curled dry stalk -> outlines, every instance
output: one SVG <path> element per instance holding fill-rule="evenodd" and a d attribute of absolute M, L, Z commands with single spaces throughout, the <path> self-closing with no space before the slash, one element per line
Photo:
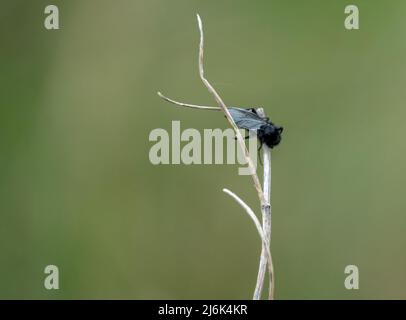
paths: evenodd
<path fill-rule="evenodd" d="M 228 109 L 220 96 L 217 92 L 205 77 L 204 72 L 204 38 L 202 22 L 200 16 L 197 14 L 198 25 L 200 33 L 199 54 L 198 62 L 200 78 L 217 103 L 219 107 L 203 106 L 179 102 L 169 98 L 158 92 L 158 95 L 165 100 L 178 106 L 204 110 L 221 111 L 223 112 L 231 127 L 234 129 L 238 143 L 244 154 L 245 160 L 247 164 L 261 205 L 262 221 L 262 225 L 253 211 L 244 201 L 228 189 L 223 189 L 223 191 L 232 197 L 247 213 L 254 223 L 262 242 L 262 247 L 258 275 L 253 300 L 260 300 L 261 296 L 267 268 L 268 266 L 269 280 L 269 295 L 268 297 L 271 301 L 274 297 L 274 274 L 272 258 L 270 249 L 271 229 L 271 214 L 270 197 L 271 175 L 271 156 L 270 149 L 265 145 L 263 145 L 264 162 L 264 170 L 263 189 L 256 172 L 256 168 L 251 158 L 243 138 Z M 264 109 L 258 109 L 259 115 L 265 117 Z"/>

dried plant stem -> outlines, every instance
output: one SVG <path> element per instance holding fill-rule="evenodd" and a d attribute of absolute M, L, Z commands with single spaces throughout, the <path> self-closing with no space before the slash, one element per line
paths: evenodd
<path fill-rule="evenodd" d="M 269 241 L 265 235 L 261 224 L 257 217 L 251 208 L 240 198 L 235 194 L 229 190 L 227 189 L 223 189 L 223 193 L 224 192 L 230 195 L 247 213 L 254 223 L 257 229 L 259 235 L 263 244 L 263 250 L 265 250 L 265 258 L 267 258 L 267 256 L 271 256 L 270 251 Z M 265 265 L 266 263 L 267 259 L 266 261 L 265 259 Z"/>
<path fill-rule="evenodd" d="M 243 152 L 246 162 L 248 165 L 253 182 L 261 205 L 262 221 L 262 226 L 252 209 L 236 195 L 227 189 L 222 190 L 231 196 L 247 213 L 254 223 L 261 238 L 262 246 L 259 270 L 253 299 L 260 299 L 265 279 L 266 269 L 268 265 L 269 281 L 269 299 L 273 299 L 274 295 L 274 275 L 271 252 L 270 251 L 271 227 L 271 216 L 270 195 L 271 175 L 270 167 L 271 163 L 270 150 L 266 145 L 263 146 L 264 158 L 264 187 L 262 188 L 260 181 L 256 172 L 256 168 L 251 158 L 242 136 L 239 130 L 225 104 L 220 96 L 205 77 L 204 72 L 204 36 L 201 18 L 197 14 L 198 25 L 200 33 L 199 54 L 198 58 L 199 72 L 199 76 L 209 92 L 212 94 L 219 107 L 203 106 L 179 102 L 169 98 L 158 92 L 158 95 L 165 100 L 179 106 L 204 110 L 222 111 L 235 132 L 239 146 Z M 264 111 L 259 109 L 261 116 L 265 117 Z"/>
<path fill-rule="evenodd" d="M 264 168 L 263 183 L 264 197 L 269 205 L 261 206 L 262 220 L 263 233 L 266 240 L 263 244 L 261 252 L 258 275 L 257 280 L 257 284 L 254 293 L 253 300 L 259 300 L 261 297 L 263 286 L 265 279 L 266 268 L 268 262 L 268 267 L 269 285 L 270 285 L 268 298 L 271 300 L 274 299 L 274 271 L 272 257 L 270 253 L 271 233 L 272 220 L 270 200 L 271 192 L 271 150 L 265 143 L 263 146 L 263 164 Z M 264 109 L 260 108 L 256 110 L 260 116 L 265 117 Z M 264 245 L 264 243 L 268 245 L 268 249 Z"/>
<path fill-rule="evenodd" d="M 198 25 L 200 33 L 199 56 L 198 65 L 199 63 L 199 74 L 202 81 L 208 90 L 213 96 L 219 106 L 222 110 L 231 126 L 234 130 L 239 144 L 244 153 L 245 158 L 249 168 L 254 184 L 254 186 L 257 191 L 261 203 L 265 203 L 265 200 L 261 185 L 258 177 L 256 173 L 256 169 L 254 165 L 247 149 L 243 138 L 239 130 L 227 108 L 225 104 L 219 95 L 209 82 L 204 75 L 204 35 L 203 31 L 202 22 L 200 16 L 197 14 Z"/>
<path fill-rule="evenodd" d="M 160 92 L 157 92 L 158 95 L 163 99 L 171 103 L 184 107 L 192 108 L 196 109 L 209 110 L 214 111 L 218 111 L 222 110 L 218 107 L 204 106 L 203 106 L 185 103 L 176 101 L 165 96 Z"/>

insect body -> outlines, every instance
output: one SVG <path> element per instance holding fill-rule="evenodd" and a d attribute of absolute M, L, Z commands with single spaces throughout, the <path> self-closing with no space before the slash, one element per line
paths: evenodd
<path fill-rule="evenodd" d="M 283 127 L 276 126 L 271 122 L 269 118 L 264 118 L 258 115 L 255 108 L 251 108 L 247 109 L 235 107 L 230 107 L 228 109 L 232 118 L 237 126 L 242 129 L 246 129 L 250 133 L 255 133 L 257 136 L 261 144 L 259 150 L 265 142 L 268 147 L 272 148 L 280 143 Z M 158 95 L 165 100 L 176 105 L 190 108 L 208 110 L 221 111 L 221 108 L 217 107 L 203 106 L 189 104 L 175 101 L 163 95 L 162 93 L 158 92 Z"/>
<path fill-rule="evenodd" d="M 259 116 L 254 108 L 248 109 L 233 107 L 231 107 L 228 109 L 234 121 L 239 128 L 245 129 L 256 134 L 261 144 L 265 143 L 268 147 L 272 148 L 279 144 L 281 140 L 281 135 L 284 128 L 277 126 L 270 121 L 269 118 L 263 118 Z"/>

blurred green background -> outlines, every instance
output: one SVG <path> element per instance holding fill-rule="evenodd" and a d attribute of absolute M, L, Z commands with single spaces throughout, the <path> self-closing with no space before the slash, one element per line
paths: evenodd
<path fill-rule="evenodd" d="M 406 299 L 406 196 L 405 102 L 406 98 L 406 2 L 401 0 L 385 1 L 350 1 L 360 8 L 360 31 L 344 30 L 344 8 L 349 1 L 298 0 L 230 1 L 99 0 L 43 1 L 0 0 L 0 298 L 79 299 L 111 298 L 136 299 L 251 299 L 255 284 L 261 245 L 253 224 L 235 202 L 221 191 L 224 186 L 233 190 L 259 212 L 258 202 L 250 178 L 237 175 L 237 165 L 152 165 L 148 160 L 150 131 L 156 128 L 171 129 L 171 120 L 180 120 L 183 128 L 224 128 L 228 125 L 220 114 L 175 108 L 160 100 L 155 93 L 159 90 L 174 98 L 198 104 L 214 104 L 198 77 L 197 68 L 198 33 L 195 14 L 201 13 L 205 30 L 207 76 L 229 105 L 262 106 L 275 122 L 285 127 L 282 144 L 273 151 L 273 224 L 272 247 L 276 276 L 276 299 Z M 49 264 L 58 265 L 60 273 L 60 291 L 44 290 L 44 268 Z M 51 31 L 44 29 L 44 7 L 49 4 L 58 5 L 61 30 Z M 351 264 L 358 265 L 360 273 L 359 291 L 344 289 L 344 267 Z"/>

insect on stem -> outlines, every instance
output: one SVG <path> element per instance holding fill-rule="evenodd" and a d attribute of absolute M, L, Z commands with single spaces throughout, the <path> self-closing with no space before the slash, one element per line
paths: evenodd
<path fill-rule="evenodd" d="M 252 210 L 237 195 L 226 189 L 223 190 L 237 201 L 248 214 L 253 221 L 262 240 L 262 247 L 258 277 L 253 299 L 260 299 L 263 285 L 265 278 L 265 270 L 268 265 L 269 279 L 269 299 L 273 299 L 274 295 L 274 275 L 270 245 L 271 226 L 270 187 L 270 147 L 279 143 L 280 137 L 281 129 L 275 126 L 266 118 L 262 110 L 262 114 L 258 115 L 254 112 L 241 108 L 227 108 L 221 97 L 205 77 L 204 72 L 204 38 L 202 21 L 199 15 L 197 14 L 198 25 L 200 33 L 199 51 L 198 58 L 199 76 L 209 92 L 213 96 L 219 107 L 204 106 L 180 102 L 169 98 L 158 92 L 158 95 L 163 99 L 178 106 L 203 110 L 217 111 L 221 110 L 224 114 L 230 125 L 234 129 L 238 143 L 244 155 L 247 164 L 250 170 L 252 179 L 260 201 L 262 216 L 262 225 Z M 266 144 L 264 156 L 264 189 L 262 187 L 253 162 L 244 141 L 239 128 L 250 130 L 255 127 L 259 139 Z M 246 124 L 248 119 L 252 124 Z M 269 140 L 271 137 L 276 140 Z"/>

